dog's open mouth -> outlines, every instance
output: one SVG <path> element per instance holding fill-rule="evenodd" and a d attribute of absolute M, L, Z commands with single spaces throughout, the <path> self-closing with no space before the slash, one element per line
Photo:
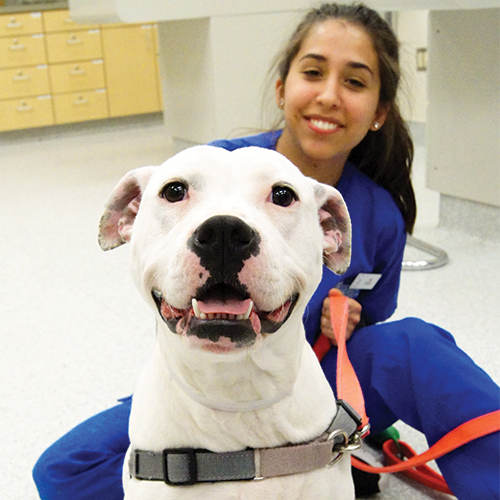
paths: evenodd
<path fill-rule="evenodd" d="M 218 284 L 202 288 L 197 292 L 197 296 L 192 298 L 191 305 L 183 309 L 176 308 L 167 303 L 162 293 L 157 289 L 152 289 L 152 295 L 158 308 L 159 314 L 172 332 L 191 337 L 192 343 L 206 350 L 223 353 L 228 352 L 236 348 L 249 347 L 253 345 L 261 334 L 275 333 L 289 317 L 298 299 L 297 293 L 272 311 L 259 310 L 246 291 L 226 284 Z"/>

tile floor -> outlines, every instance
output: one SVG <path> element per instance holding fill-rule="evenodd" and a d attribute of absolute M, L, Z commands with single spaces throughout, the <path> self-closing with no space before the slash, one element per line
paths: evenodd
<path fill-rule="evenodd" d="M 154 321 L 135 290 L 128 273 L 128 247 L 103 254 L 96 242 L 97 225 L 104 202 L 120 176 L 136 166 L 161 163 L 172 153 L 160 116 L 146 119 L 119 121 L 107 126 L 86 125 L 54 130 L 4 134 L 0 136 L 0 197 L 2 205 L 0 212 L 0 338 L 2 347 L 0 365 L 0 414 L 2 447 L 0 472 L 1 498 L 8 500 L 34 500 L 38 498 L 31 476 L 32 466 L 45 448 L 69 429 L 91 415 L 115 404 L 117 398 L 130 394 L 154 342 Z M 459 344 L 500 383 L 500 345 L 498 340 L 500 276 L 500 241 L 495 237 L 471 235 L 467 229 L 459 226 L 419 231 L 417 236 L 446 250 L 451 258 L 448 265 L 434 271 L 404 272 L 397 317 L 415 315 L 438 324 L 453 332 Z M 392 475 L 387 481 L 387 488 L 377 499 L 403 499 L 450 498 L 415 486 Z M 403 425 L 398 425 L 404 439 L 421 452 L 426 448 L 421 435 Z"/>

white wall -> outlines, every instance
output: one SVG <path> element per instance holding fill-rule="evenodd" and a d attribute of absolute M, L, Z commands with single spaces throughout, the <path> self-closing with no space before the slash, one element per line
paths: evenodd
<path fill-rule="evenodd" d="M 493 9 L 440 12 L 431 12 L 430 20 L 429 100 L 433 103 L 428 112 L 427 135 L 427 157 L 429 185 L 442 193 L 500 207 L 500 9 Z"/>
<path fill-rule="evenodd" d="M 261 14 L 238 16 L 227 16 L 159 23 L 160 70 L 162 77 L 165 113 L 165 121 L 174 139 L 186 143 L 204 143 L 216 139 L 233 136 L 243 128 L 261 128 L 262 96 L 268 70 L 278 48 L 294 26 L 300 15 L 293 13 Z"/>
<path fill-rule="evenodd" d="M 412 174 L 412 179 L 417 201 L 417 212 L 416 229 L 432 227 L 436 227 L 439 222 L 440 196 L 438 192 L 427 187 L 427 177 L 425 141 L 425 125 L 427 118 L 427 105 L 428 101 L 427 92 L 427 71 L 417 71 L 417 49 L 428 47 L 428 35 L 429 11 L 400 11 L 393 14 L 393 27 L 401 43 L 400 51 L 402 74 L 403 75 L 399 101 L 402 114 L 406 121 L 410 122 L 416 145 Z"/>
<path fill-rule="evenodd" d="M 424 10 L 422 11 L 400 11 L 393 14 L 393 22 L 396 33 L 401 44 L 400 52 L 403 77 L 402 88 L 402 92 L 400 98 L 400 106 L 404 117 L 407 121 L 421 123 L 426 123 L 427 101 L 427 71 L 417 71 L 417 49 L 422 48 L 427 48 L 428 42 L 428 31 L 429 11 Z"/>

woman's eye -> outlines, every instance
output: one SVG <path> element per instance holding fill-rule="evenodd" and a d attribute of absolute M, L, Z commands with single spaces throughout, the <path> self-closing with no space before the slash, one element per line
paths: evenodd
<path fill-rule="evenodd" d="M 271 199 L 272 203 L 279 206 L 286 207 L 290 206 L 293 202 L 298 200 L 298 197 L 294 191 L 290 188 L 286 186 L 274 186 L 272 192 Z"/>
<path fill-rule="evenodd" d="M 187 193 L 188 189 L 186 185 L 182 182 L 178 181 L 173 181 L 175 182 L 171 182 L 164 186 L 160 193 L 161 197 L 172 203 L 178 202 L 183 200 Z"/>
<path fill-rule="evenodd" d="M 321 76 L 321 72 L 319 70 L 311 69 L 312 70 L 307 70 L 303 71 L 303 74 L 308 78 L 317 78 Z"/>
<path fill-rule="evenodd" d="M 365 85 L 362 81 L 355 79 L 349 79 L 348 78 L 347 83 L 353 87 L 358 88 L 360 89 L 365 87 Z"/>

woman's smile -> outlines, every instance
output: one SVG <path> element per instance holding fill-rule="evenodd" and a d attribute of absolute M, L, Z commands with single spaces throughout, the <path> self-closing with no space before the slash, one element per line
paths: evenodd
<path fill-rule="evenodd" d="M 337 132 L 342 126 L 338 121 L 334 121 L 330 119 L 327 119 L 319 117 L 305 117 L 305 119 L 309 124 L 310 128 L 315 132 L 321 134 L 331 134 Z"/>

